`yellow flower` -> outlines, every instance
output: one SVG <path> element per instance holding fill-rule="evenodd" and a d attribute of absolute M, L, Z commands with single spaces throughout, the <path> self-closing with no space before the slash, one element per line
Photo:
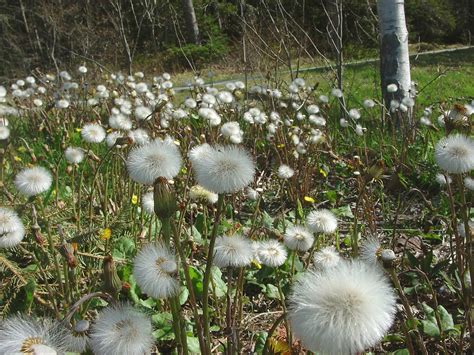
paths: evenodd
<path fill-rule="evenodd" d="M 26 148 L 27 147 L 21 146 L 17 148 L 18 151 L 22 153 L 26 152 Z"/>
<path fill-rule="evenodd" d="M 305 196 L 304 199 L 306 202 L 313 203 L 315 202 L 315 199 L 309 196 Z"/>
<path fill-rule="evenodd" d="M 277 148 L 284 148 L 285 146 L 285 144 L 281 144 L 277 145 Z"/>
<path fill-rule="evenodd" d="M 256 260 L 252 260 L 252 265 L 257 269 L 261 269 L 262 267 L 260 263 Z"/>
<path fill-rule="evenodd" d="M 81 130 L 83 129 L 79 128 L 74 129 L 77 131 L 75 132 L 81 132 Z"/>
<path fill-rule="evenodd" d="M 22 161 L 21 157 L 17 156 L 14 156 L 14 160 L 18 162 L 22 162 Z"/>
<path fill-rule="evenodd" d="M 320 168 L 319 172 L 325 177 L 327 177 L 328 174 L 327 173 L 324 169 Z"/>
<path fill-rule="evenodd" d="M 132 194 L 131 202 L 134 206 L 135 205 L 138 203 L 138 196 L 134 194 L 133 196 Z"/>
<path fill-rule="evenodd" d="M 111 230 L 110 228 L 107 228 L 103 229 L 100 235 L 100 239 L 102 240 L 106 240 L 110 239 L 111 235 Z"/>

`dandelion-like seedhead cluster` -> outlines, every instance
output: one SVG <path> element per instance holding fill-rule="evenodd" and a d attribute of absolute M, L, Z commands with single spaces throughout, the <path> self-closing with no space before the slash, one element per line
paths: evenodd
<path fill-rule="evenodd" d="M 392 325 L 394 320 L 396 300 L 391 287 L 382 271 L 360 261 L 345 261 L 332 268 L 326 268 L 321 271 L 309 271 L 300 277 L 293 286 L 290 298 L 289 320 L 293 331 L 307 349 L 323 354 L 354 354 L 362 351 L 377 344 Z"/>
<path fill-rule="evenodd" d="M 93 325 L 90 334 L 90 344 L 91 348 L 95 354 L 108 355 L 126 354 L 129 355 L 141 355 L 150 353 L 154 340 L 152 336 L 152 327 L 150 319 L 145 315 L 127 304 L 121 304 L 114 306 L 110 306 L 101 311 Z"/>
<path fill-rule="evenodd" d="M 460 134 L 452 135 L 443 138 L 436 144 L 435 151 L 435 159 L 440 168 L 449 173 L 458 174 L 469 172 L 474 168 L 474 141 L 470 138 Z"/>
<path fill-rule="evenodd" d="M 85 156 L 85 152 L 82 148 L 72 147 L 68 147 L 65 151 L 65 157 L 68 162 L 72 164 L 78 164 L 82 162 Z"/>
<path fill-rule="evenodd" d="M 173 179 L 179 172 L 182 165 L 181 155 L 177 146 L 170 137 L 164 140 L 156 139 L 148 143 L 133 149 L 129 154 L 127 160 L 127 168 L 131 179 L 139 183 L 151 186 L 158 177 L 163 177 L 167 179 Z"/>
<path fill-rule="evenodd" d="M 49 319 L 45 319 L 41 321 L 37 321 L 31 318 L 20 316 L 13 316 L 0 322 L 0 354 L 24 354 L 47 355 L 63 354 L 66 350 L 66 345 L 64 341 L 65 337 L 64 329 L 57 323 Z"/>
<path fill-rule="evenodd" d="M 314 254 L 313 259 L 313 264 L 316 269 L 322 270 L 334 267 L 338 265 L 343 259 L 340 255 L 336 250 L 334 246 L 329 246 L 324 248 L 323 248 Z"/>
<path fill-rule="evenodd" d="M 284 264 L 287 258 L 287 253 L 284 246 L 276 240 L 269 240 L 265 241 L 258 242 L 253 246 L 256 260 L 262 264 L 272 267 L 278 267 Z"/>
<path fill-rule="evenodd" d="M 205 144 L 196 147 L 192 149 L 189 155 L 197 182 L 203 187 L 208 190 L 219 194 L 226 193 L 233 193 L 241 190 L 252 182 L 255 174 L 255 165 L 250 155 L 245 149 L 238 146 L 220 146 L 212 147 L 209 145 Z"/>
<path fill-rule="evenodd" d="M 326 209 L 319 209 L 321 210 L 316 210 L 309 213 L 306 219 L 306 224 L 309 229 L 316 233 L 330 234 L 335 232 L 338 225 L 336 216 L 330 211 Z"/>
<path fill-rule="evenodd" d="M 292 250 L 301 251 L 306 251 L 312 247 L 314 240 L 312 233 L 308 229 L 303 226 L 299 225 L 295 225 L 293 226 L 289 226 L 286 231 L 284 235 L 284 243 L 288 249 Z"/>
<path fill-rule="evenodd" d="M 221 268 L 228 267 L 243 267 L 249 265 L 254 257 L 251 242 L 246 238 L 237 234 L 229 236 L 223 236 L 216 238 L 213 261 L 215 265 Z"/>
<path fill-rule="evenodd" d="M 143 193 L 141 201 L 142 203 L 142 207 L 145 212 L 149 214 L 154 214 L 154 195 L 153 191 Z"/>
<path fill-rule="evenodd" d="M 142 291 L 150 296 L 158 299 L 171 297 L 176 295 L 179 290 L 179 282 L 177 276 L 178 268 L 174 254 L 166 247 L 160 244 L 148 244 L 142 248 L 134 259 L 133 274 L 137 283 L 140 287 Z"/>
<path fill-rule="evenodd" d="M 23 224 L 21 220 L 15 211 L 6 208 L 0 207 L 0 248 L 10 248 L 15 246 L 19 244 L 23 239 L 25 235 L 25 229 Z"/>
<path fill-rule="evenodd" d="M 209 204 L 215 204 L 218 200 L 218 196 L 216 193 L 209 191 L 201 186 L 197 185 L 193 186 L 192 186 L 189 193 L 189 197 L 193 200 L 199 201 L 201 202 L 205 202 Z"/>
<path fill-rule="evenodd" d="M 19 172 L 15 178 L 14 182 L 15 186 L 19 192 L 27 197 L 31 197 L 42 193 L 47 191 L 51 186 L 53 179 L 51 173 L 44 167 L 37 166 L 30 168 L 26 168 Z"/>

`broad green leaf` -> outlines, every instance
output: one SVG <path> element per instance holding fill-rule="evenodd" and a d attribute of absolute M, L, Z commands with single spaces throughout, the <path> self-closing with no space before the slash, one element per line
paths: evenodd
<path fill-rule="evenodd" d="M 113 250 L 112 254 L 114 258 L 118 258 L 125 259 L 131 256 L 133 253 L 135 249 L 134 241 L 131 238 L 123 237 L 115 241 Z"/>
<path fill-rule="evenodd" d="M 189 269 L 190 276 L 196 296 L 201 297 L 203 290 L 203 276 L 200 270 L 193 266 L 190 266 Z"/>
<path fill-rule="evenodd" d="M 267 284 L 265 287 L 265 296 L 271 299 L 280 299 L 280 295 L 277 287 L 271 284 Z"/>
<path fill-rule="evenodd" d="M 185 304 L 188 298 L 189 294 L 189 292 L 187 288 L 183 286 L 182 285 L 179 296 L 179 301 L 180 305 L 181 305 Z"/>
<path fill-rule="evenodd" d="M 227 291 L 227 287 L 226 283 L 222 280 L 222 274 L 221 270 L 217 267 L 212 265 L 211 270 L 211 275 L 214 288 L 215 296 L 220 297 L 226 296 L 225 295 Z"/>
<path fill-rule="evenodd" d="M 202 353 L 200 351 L 199 341 L 197 337 L 187 336 L 187 341 L 188 349 L 191 354 L 198 354 Z"/>

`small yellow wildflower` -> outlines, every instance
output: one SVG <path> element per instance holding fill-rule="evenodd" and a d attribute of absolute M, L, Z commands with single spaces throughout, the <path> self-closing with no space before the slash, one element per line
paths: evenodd
<path fill-rule="evenodd" d="M 131 202 L 134 206 L 135 205 L 138 203 L 138 196 L 134 194 L 133 196 L 132 194 Z"/>
<path fill-rule="evenodd" d="M 304 201 L 311 203 L 314 203 L 315 201 L 315 199 L 309 196 L 304 196 Z"/>
<path fill-rule="evenodd" d="M 111 235 L 111 230 L 110 228 L 107 228 L 103 229 L 100 235 L 100 239 L 102 240 L 106 240 L 110 239 Z"/>

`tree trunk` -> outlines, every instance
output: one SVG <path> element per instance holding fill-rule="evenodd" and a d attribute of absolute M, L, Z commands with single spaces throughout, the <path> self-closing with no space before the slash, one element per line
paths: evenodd
<path fill-rule="evenodd" d="M 380 33 L 380 56 L 382 92 L 386 107 L 389 107 L 391 99 L 401 100 L 409 94 L 411 83 L 408 44 L 408 33 L 405 20 L 404 0 L 378 0 L 377 5 Z M 388 84 L 397 84 L 398 91 L 394 93 L 388 93 L 387 88 Z"/>
<path fill-rule="evenodd" d="M 181 0 L 182 5 L 187 27 L 188 41 L 189 43 L 198 44 L 200 43 L 198 22 L 197 21 L 192 0 Z"/>

